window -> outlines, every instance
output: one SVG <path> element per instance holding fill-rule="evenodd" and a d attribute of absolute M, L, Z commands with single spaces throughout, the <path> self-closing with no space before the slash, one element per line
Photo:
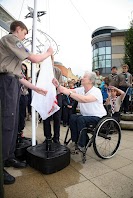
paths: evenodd
<path fill-rule="evenodd" d="M 99 42 L 99 49 L 101 47 L 105 47 L 105 41 L 101 41 L 103 42 Z"/>
<path fill-rule="evenodd" d="M 106 59 L 111 59 L 111 55 L 106 55 Z"/>
<path fill-rule="evenodd" d="M 104 73 L 110 73 L 111 69 L 111 41 L 100 41 L 99 43 L 95 43 L 93 46 L 93 60 L 92 58 L 93 64 L 93 70 L 100 69 L 101 72 Z"/>
<path fill-rule="evenodd" d="M 111 60 L 106 60 L 106 67 L 111 67 Z"/>
<path fill-rule="evenodd" d="M 98 56 L 95 56 L 97 57 L 93 57 L 95 58 L 92 60 L 97 61 L 98 61 Z"/>
<path fill-rule="evenodd" d="M 106 41 L 106 45 L 104 46 L 110 47 L 111 45 L 111 41 Z"/>
<path fill-rule="evenodd" d="M 105 58 L 105 54 L 99 56 L 99 60 L 104 60 Z"/>
<path fill-rule="evenodd" d="M 105 68 L 105 60 L 101 61 L 99 61 L 99 68 Z"/>
<path fill-rule="evenodd" d="M 105 47 L 101 48 L 99 48 L 99 55 L 104 54 L 105 54 Z"/>
<path fill-rule="evenodd" d="M 106 47 L 106 54 L 111 54 L 111 47 Z"/>
<path fill-rule="evenodd" d="M 93 49 L 98 49 L 98 43 L 96 43 L 93 45 Z"/>
<path fill-rule="evenodd" d="M 98 68 L 98 61 L 94 61 L 96 62 L 93 62 L 93 68 L 96 69 Z"/>
<path fill-rule="evenodd" d="M 98 56 L 98 49 L 95 49 L 94 52 L 94 57 L 97 56 Z"/>

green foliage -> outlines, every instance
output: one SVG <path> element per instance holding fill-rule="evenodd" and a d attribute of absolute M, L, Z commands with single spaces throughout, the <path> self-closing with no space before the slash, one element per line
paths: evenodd
<path fill-rule="evenodd" d="M 133 19 L 130 23 L 130 27 L 125 34 L 125 50 L 124 63 L 128 64 L 129 66 L 129 70 L 132 75 L 133 73 Z"/>

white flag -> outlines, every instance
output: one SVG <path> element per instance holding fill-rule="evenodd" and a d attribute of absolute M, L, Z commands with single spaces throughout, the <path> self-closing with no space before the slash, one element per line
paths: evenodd
<path fill-rule="evenodd" d="M 53 72 L 53 68 L 52 64 L 51 57 L 46 58 L 41 64 L 40 71 L 37 82 L 36 86 L 48 90 L 48 93 L 44 96 L 35 92 L 33 96 L 32 102 L 31 104 L 40 115 L 43 120 L 47 119 L 49 117 L 54 114 L 54 113 L 60 109 L 60 108 L 57 104 L 56 93 L 56 89 L 52 82 L 52 80 L 54 76 Z"/>

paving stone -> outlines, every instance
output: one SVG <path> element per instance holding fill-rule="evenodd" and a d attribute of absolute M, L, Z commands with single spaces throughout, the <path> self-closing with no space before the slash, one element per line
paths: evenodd
<path fill-rule="evenodd" d="M 131 198 L 133 195 L 133 180 L 132 180 L 125 176 L 115 171 L 114 171 L 102 175 L 96 178 L 90 179 L 90 181 L 91 181 L 104 192 L 112 198 Z"/>

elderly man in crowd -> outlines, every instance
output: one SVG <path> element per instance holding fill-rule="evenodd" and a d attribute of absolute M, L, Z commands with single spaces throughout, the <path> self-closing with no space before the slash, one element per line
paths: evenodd
<path fill-rule="evenodd" d="M 102 96 L 100 89 L 95 87 L 96 74 L 93 72 L 85 72 L 85 73 L 81 81 L 81 87 L 77 88 L 71 90 L 64 87 L 60 85 L 56 79 L 53 79 L 53 83 L 60 92 L 67 95 L 72 98 L 79 102 L 80 110 L 81 115 L 74 115 L 76 114 L 71 115 L 69 125 L 70 125 L 72 144 L 72 146 L 75 150 L 78 142 L 78 146 L 80 150 L 83 150 L 89 140 L 87 134 L 83 134 L 83 136 L 79 142 L 78 141 L 79 135 L 81 130 L 89 124 L 97 124 L 100 119 L 101 118 L 107 114 L 105 109 L 103 105 L 103 101 Z"/>

